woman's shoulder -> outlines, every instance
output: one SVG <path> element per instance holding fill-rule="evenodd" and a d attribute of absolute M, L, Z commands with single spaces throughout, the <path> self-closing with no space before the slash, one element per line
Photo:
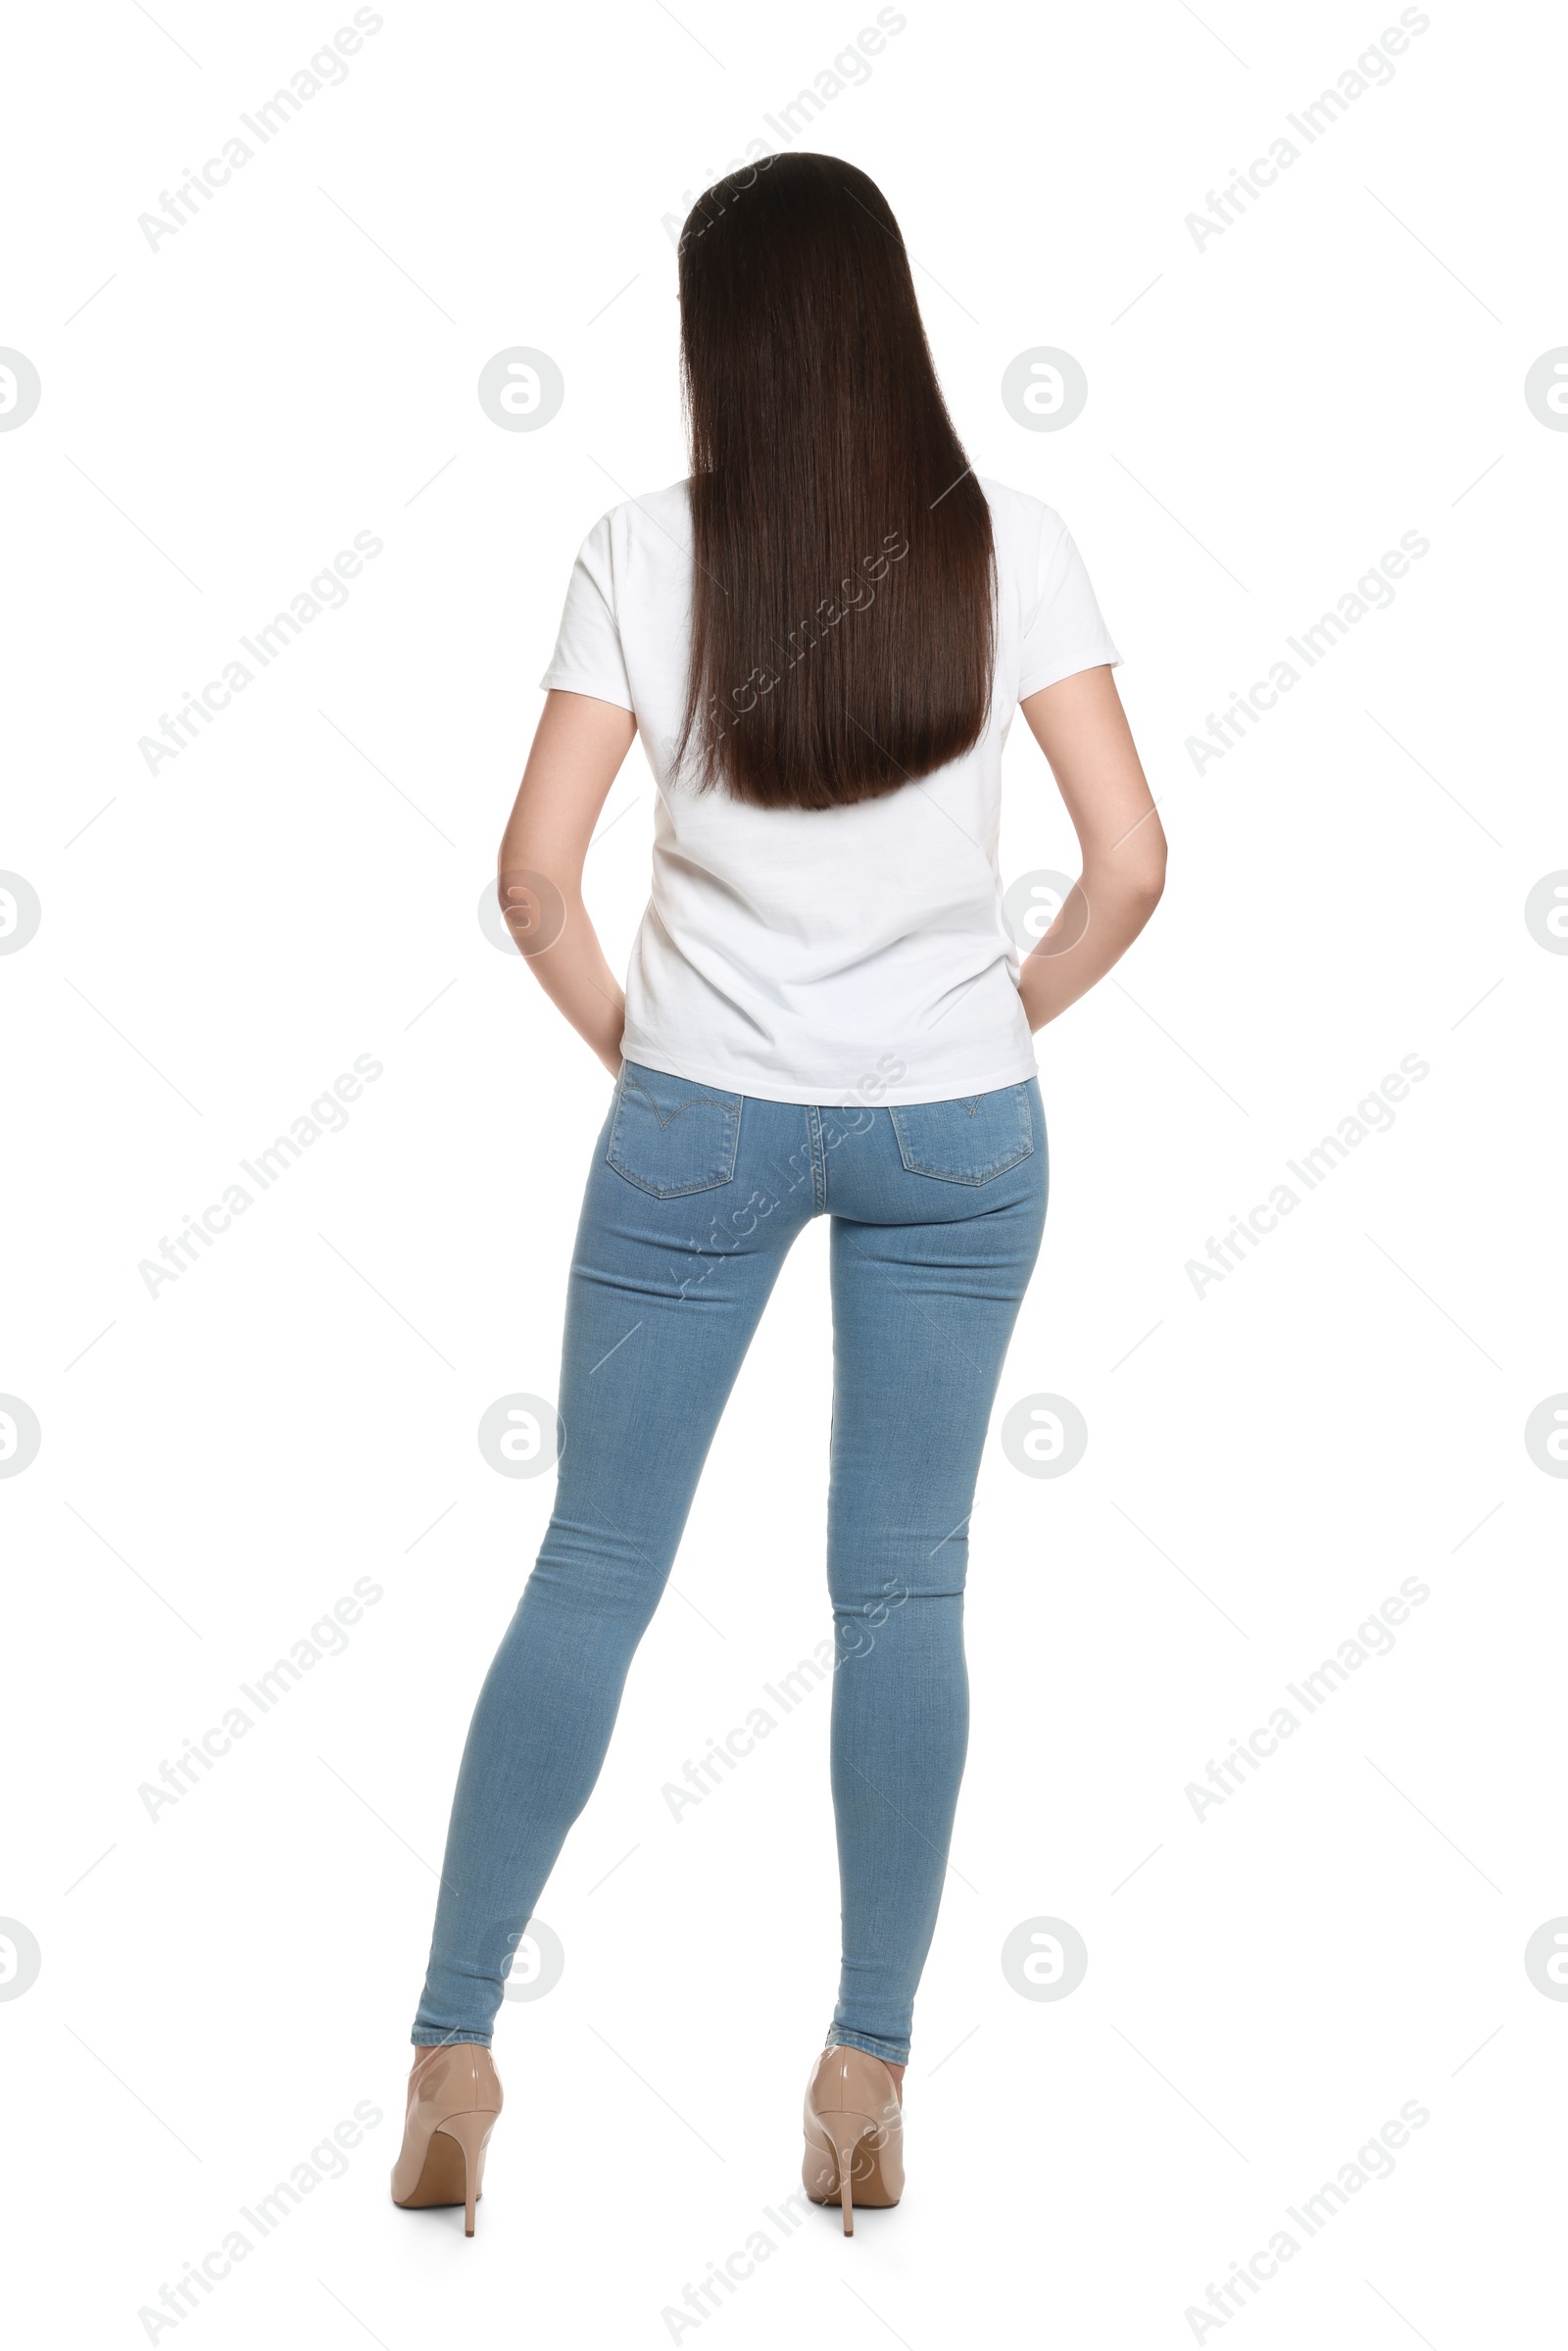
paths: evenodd
<path fill-rule="evenodd" d="M 688 479 L 664 487 L 631 496 L 607 510 L 593 528 L 612 541 L 623 543 L 642 540 L 674 542 L 689 550 L 691 534 Z"/>
<path fill-rule="evenodd" d="M 1066 524 L 1056 510 L 1035 495 L 988 477 L 976 475 L 992 513 L 994 523 L 1018 535 L 1036 549 L 1044 539 L 1054 539 L 1065 532 Z"/>

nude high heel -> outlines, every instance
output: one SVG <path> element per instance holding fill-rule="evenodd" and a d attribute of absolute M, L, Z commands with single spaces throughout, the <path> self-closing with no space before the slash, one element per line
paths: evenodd
<path fill-rule="evenodd" d="M 482 2191 L 485 2151 L 503 2104 L 503 2089 L 488 2048 L 476 2043 L 432 2044 L 419 2050 L 410 2074 L 404 2142 L 390 2180 L 393 2201 L 404 2209 L 464 2204 L 466 2237 L 474 2235 L 476 2203 Z"/>
<path fill-rule="evenodd" d="M 850 2044 L 830 2044 L 813 2064 L 805 2096 L 803 2185 L 813 2202 L 841 2202 L 845 2236 L 854 2234 L 853 2206 L 891 2207 L 899 2202 L 905 2186 L 902 2108 L 894 2079 L 882 2060 Z"/>

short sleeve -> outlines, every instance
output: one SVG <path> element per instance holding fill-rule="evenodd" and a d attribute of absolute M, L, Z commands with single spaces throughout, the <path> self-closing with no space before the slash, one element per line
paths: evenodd
<path fill-rule="evenodd" d="M 634 708 L 615 612 L 611 514 L 600 519 L 583 543 L 570 574 L 554 656 L 539 684 L 546 690 L 561 688 L 612 703 L 630 710 Z"/>
<path fill-rule="evenodd" d="M 1035 577 L 1024 585 L 1017 697 L 1019 701 L 1066 677 L 1093 666 L 1119 664 L 1121 658 L 1108 632 L 1080 554 L 1060 517 L 1047 507 L 1044 514 Z"/>

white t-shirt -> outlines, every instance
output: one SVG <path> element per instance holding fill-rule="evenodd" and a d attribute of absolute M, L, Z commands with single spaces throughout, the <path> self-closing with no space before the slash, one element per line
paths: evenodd
<path fill-rule="evenodd" d="M 630 957 L 623 1053 L 628 1060 L 732 1092 L 798 1103 L 916 1102 L 971 1096 L 1027 1080 L 1037 1064 L 1017 987 L 1019 956 L 1002 913 L 998 857 L 1001 753 L 1017 701 L 1079 670 L 1118 661 L 1080 556 L 1059 515 L 1034 497 L 984 480 L 996 544 L 999 595 L 995 697 L 985 733 L 964 756 L 881 798 L 822 810 L 758 808 L 669 771 L 684 708 L 690 650 L 691 519 L 686 482 L 615 507 L 588 534 L 573 567 L 555 655 L 540 683 L 620 705 L 634 712 L 658 789 L 651 899 Z"/>

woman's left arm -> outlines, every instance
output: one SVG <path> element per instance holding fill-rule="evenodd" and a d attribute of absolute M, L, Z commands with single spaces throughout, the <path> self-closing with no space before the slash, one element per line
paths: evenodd
<path fill-rule="evenodd" d="M 1164 886 L 1166 842 L 1108 664 L 1081 671 L 1028 697 L 1019 707 L 1051 766 L 1081 847 L 1082 871 L 1054 919 L 1021 966 L 1020 992 L 1031 1030 L 1038 1030 L 1084 994 L 1113 966 L 1149 921 Z"/>

